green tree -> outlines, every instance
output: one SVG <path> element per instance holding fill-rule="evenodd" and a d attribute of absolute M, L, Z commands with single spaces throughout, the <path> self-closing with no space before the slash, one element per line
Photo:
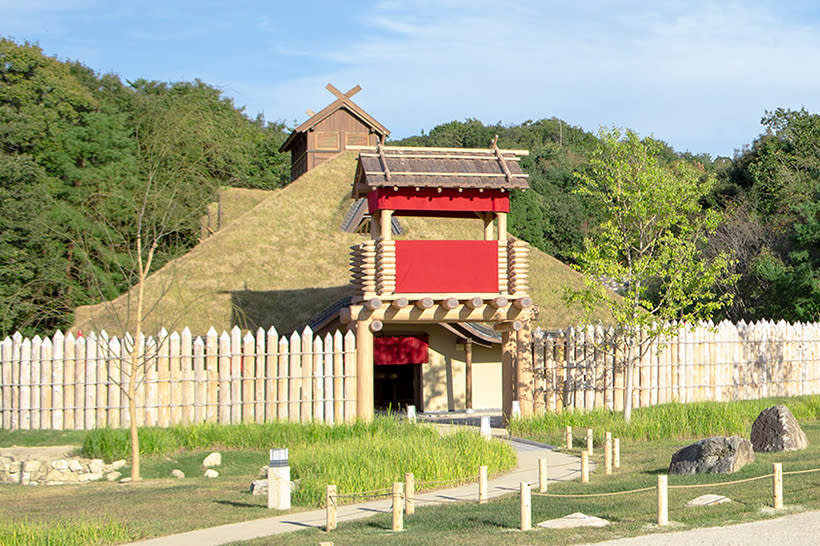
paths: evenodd
<path fill-rule="evenodd" d="M 619 343 L 624 347 L 622 364 L 625 370 L 624 415 L 628 421 L 631 416 L 634 367 L 655 339 L 675 328 L 670 321 L 693 322 L 706 319 L 729 302 L 731 296 L 716 294 L 715 285 L 726 276 L 730 258 L 723 254 L 707 259 L 701 251 L 709 235 L 718 225 L 721 216 L 714 210 L 704 210 L 700 202 L 710 193 L 714 180 L 681 160 L 665 166 L 659 158 L 664 149 L 663 144 L 651 139 L 641 140 L 635 132 L 610 129 L 599 132 L 599 145 L 592 154 L 588 168 L 578 175 L 579 191 L 598 203 L 606 215 L 601 224 L 590 232 L 584 243 L 584 250 L 577 255 L 579 268 L 585 275 L 585 289 L 568 293 L 568 299 L 583 303 L 587 312 L 605 305 L 614 318 Z M 616 286 L 617 294 L 604 286 Z"/>

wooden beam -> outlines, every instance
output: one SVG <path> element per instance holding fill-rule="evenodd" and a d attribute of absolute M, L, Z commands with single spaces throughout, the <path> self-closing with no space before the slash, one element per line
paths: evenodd
<path fill-rule="evenodd" d="M 399 297 L 399 298 L 391 302 L 391 307 L 392 307 L 396 309 L 401 309 L 408 306 L 409 302 L 407 298 L 403 297 Z"/>
<path fill-rule="evenodd" d="M 511 321 L 527 316 L 530 310 L 521 310 L 511 305 L 500 308 L 487 304 L 472 309 L 465 304 L 460 304 L 455 309 L 449 310 L 431 304 L 431 308 L 423 308 L 418 303 L 399 309 L 389 306 L 385 306 L 375 311 L 370 311 L 360 304 L 350 306 L 350 314 L 344 313 L 342 319 L 346 318 L 351 322 L 363 320 L 381 320 L 385 323 L 437 322 L 488 322 Z"/>
<path fill-rule="evenodd" d="M 427 152 L 442 152 L 467 153 L 469 152 L 485 154 L 491 153 L 491 150 L 487 148 L 461 148 L 443 147 L 393 146 L 386 146 L 387 151 L 395 151 L 400 152 L 404 151 Z M 530 152 L 525 149 L 503 149 L 504 153 L 522 156 L 528 156 Z"/>
<path fill-rule="evenodd" d="M 374 359 L 373 336 L 368 319 L 357 323 L 356 328 L 356 348 L 357 352 L 356 365 L 357 370 L 356 397 L 357 418 L 361 419 L 366 422 L 372 421 L 374 417 Z"/>
<path fill-rule="evenodd" d="M 476 177 L 499 178 L 506 178 L 506 174 L 502 173 L 488 173 L 464 172 L 460 173 L 450 172 L 424 172 L 402 171 L 398 171 L 394 172 L 390 172 L 391 176 L 430 176 L 453 177 Z M 364 175 L 385 175 L 385 173 L 381 171 L 366 171 Z M 528 178 L 529 174 L 524 173 L 512 175 L 514 178 Z"/>
<path fill-rule="evenodd" d="M 382 321 L 380 320 L 373 320 L 370 324 L 370 328 L 372 332 L 376 333 L 382 330 L 384 325 Z"/>
<path fill-rule="evenodd" d="M 483 305 L 483 299 L 480 297 L 474 297 L 465 301 L 465 306 L 469 308 L 470 309 L 474 309 L 478 308 Z"/>
<path fill-rule="evenodd" d="M 524 324 L 521 320 L 515 320 L 510 322 L 499 322 L 494 325 L 494 330 L 500 332 L 508 332 L 506 331 L 516 332 L 524 328 Z"/>
<path fill-rule="evenodd" d="M 348 102 L 344 99 L 349 99 L 361 90 L 361 86 L 357 85 L 352 88 L 345 93 L 343 93 L 334 86 L 329 83 L 326 85 L 326 89 L 336 96 L 336 97 L 344 102 Z"/>
<path fill-rule="evenodd" d="M 429 297 L 425 297 L 418 300 L 415 305 L 418 309 L 425 310 L 429 309 L 433 307 L 434 303 L 433 299 Z"/>
<path fill-rule="evenodd" d="M 374 311 L 382 307 L 382 302 L 380 298 L 374 297 L 365 302 L 365 307 L 371 311 Z"/>
<path fill-rule="evenodd" d="M 444 309 L 451 310 L 456 308 L 459 304 L 459 300 L 453 297 L 451 297 L 442 301 L 440 304 Z"/>
<path fill-rule="evenodd" d="M 507 306 L 509 302 L 507 298 L 502 296 L 500 296 L 492 299 L 489 303 L 493 307 L 497 309 L 502 308 Z"/>
<path fill-rule="evenodd" d="M 495 161 L 497 157 L 490 155 L 473 155 L 443 154 L 418 154 L 390 153 L 385 152 L 383 156 L 387 158 L 416 159 L 455 159 L 478 160 L 488 160 Z M 382 156 L 378 153 L 374 153 L 366 151 L 361 151 L 360 155 L 364 157 L 370 157 L 375 158 Z M 520 161 L 520 157 L 516 155 L 510 154 L 504 158 L 508 161 Z M 363 150 L 371 148 L 373 146 L 357 146 L 355 149 Z M 502 153 L 509 153 L 506 151 L 502 150 Z M 349 146 L 349 150 L 355 147 Z M 390 147 L 381 147 L 385 149 Z"/>
<path fill-rule="evenodd" d="M 518 298 L 513 300 L 513 304 L 516 308 L 521 309 L 525 309 L 530 307 L 534 304 L 530 297 L 526 296 L 527 297 Z"/>

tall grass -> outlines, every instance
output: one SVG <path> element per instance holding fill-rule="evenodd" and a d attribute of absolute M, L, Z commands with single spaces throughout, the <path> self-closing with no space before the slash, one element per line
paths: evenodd
<path fill-rule="evenodd" d="M 601 410 L 578 412 L 549 413 L 526 419 L 513 419 L 509 427 L 510 434 L 514 436 L 536 438 L 553 443 L 561 443 L 566 425 L 583 429 L 594 428 L 596 442 L 601 442 L 606 431 L 611 431 L 614 436 L 629 440 L 646 441 L 722 435 L 748 435 L 751 425 L 762 410 L 777 404 L 786 405 L 798 420 L 811 420 L 820 418 L 820 395 L 790 398 L 772 398 L 727 402 L 672 403 L 633 410 L 631 422 L 626 423 L 620 412 Z"/>
<path fill-rule="evenodd" d="M 123 524 L 114 522 L 86 522 L 60 521 L 52 524 L 40 523 L 32 523 L 25 520 L 19 521 L 0 521 L 0 544 L 7 546 L 88 546 L 123 542 L 132 539 L 127 529 Z"/>
<path fill-rule="evenodd" d="M 340 494 L 375 490 L 389 487 L 395 481 L 403 481 L 405 472 L 413 472 L 420 491 L 425 488 L 424 482 L 476 478 L 479 465 L 487 465 L 491 474 L 512 468 L 517 461 L 513 450 L 503 442 L 486 440 L 473 431 L 463 431 L 442 437 L 434 427 L 389 417 L 379 417 L 370 423 L 358 422 L 346 425 L 276 423 L 229 425 L 205 424 L 159 428 L 143 428 L 139 430 L 141 453 L 147 456 L 166 456 L 181 452 L 218 449 L 231 449 L 266 452 L 272 447 L 288 447 L 292 479 L 299 483 L 294 493 L 293 502 L 298 505 L 321 505 L 327 484 L 336 484 Z M 107 459 L 126 458 L 130 449 L 128 431 L 116 429 L 99 429 L 88 433 L 82 452 L 87 456 Z M 259 470 L 257 466 L 248 470 L 251 474 Z M 263 457 L 257 465 L 266 461 Z"/>

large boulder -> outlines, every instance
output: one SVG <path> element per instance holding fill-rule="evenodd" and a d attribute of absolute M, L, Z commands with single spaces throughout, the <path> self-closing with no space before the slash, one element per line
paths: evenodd
<path fill-rule="evenodd" d="M 775 452 L 801 450 L 808 447 L 808 440 L 805 434 L 788 408 L 782 405 L 776 405 L 762 411 L 752 425 L 751 434 L 751 441 L 754 451 L 761 452 Z"/>
<path fill-rule="evenodd" d="M 735 436 L 729 437 L 714 437 L 701 440 L 678 450 L 673 456 L 668 470 L 668 474 L 727 473 L 735 472 L 747 464 L 754 461 L 754 454 L 751 441 Z"/>

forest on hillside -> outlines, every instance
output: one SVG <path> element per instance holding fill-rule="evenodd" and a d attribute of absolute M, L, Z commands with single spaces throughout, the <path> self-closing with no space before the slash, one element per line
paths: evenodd
<path fill-rule="evenodd" d="M 112 74 L 98 74 L 81 63 L 45 56 L 39 47 L 0 38 L 0 336 L 15 331 L 44 334 L 71 323 L 73 308 L 115 297 L 133 284 L 135 223 L 136 214 L 173 215 L 173 230 L 161 238 L 154 269 L 198 243 L 198 219 L 219 186 L 275 189 L 288 183 L 289 157 L 277 151 L 289 132 L 282 123 L 249 117 L 218 89 L 201 81 L 171 83 L 143 80 L 123 82 Z M 717 289 L 733 295 L 733 303 L 719 318 L 803 321 L 820 320 L 820 116 L 806 111 L 778 110 L 763 115 L 761 135 L 752 143 L 738 143 L 739 150 L 732 159 L 680 153 L 660 141 L 661 161 L 669 165 L 685 162 L 716 182 L 701 207 L 722 212 L 723 220 L 702 251 L 705 256 L 730 253 L 737 281 Z M 577 189 L 579 175 L 588 171 L 590 157 L 600 141 L 596 135 L 555 118 L 512 125 L 483 123 L 473 119 L 443 123 L 425 134 L 390 142 L 399 145 L 463 147 L 487 147 L 498 134 L 501 147 L 529 149 L 530 155 L 521 160 L 532 190 L 514 193 L 510 218 L 511 232 L 567 263 L 574 263 L 586 237 L 609 213 Z M 156 196 L 174 202 L 173 212 L 138 201 L 159 180 L 170 192 Z"/>

